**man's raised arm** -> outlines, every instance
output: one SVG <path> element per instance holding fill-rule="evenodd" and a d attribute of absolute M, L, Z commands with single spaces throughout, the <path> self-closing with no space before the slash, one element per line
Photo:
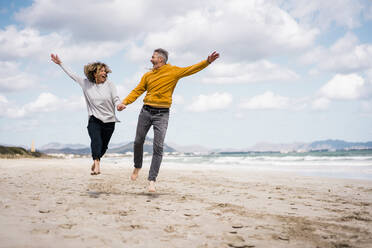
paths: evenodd
<path fill-rule="evenodd" d="M 200 71 L 216 60 L 219 56 L 219 55 L 215 50 L 213 53 L 208 56 L 206 60 L 201 61 L 201 62 L 191 66 L 185 67 L 178 67 L 177 76 L 179 78 L 189 76 L 196 73 Z"/>

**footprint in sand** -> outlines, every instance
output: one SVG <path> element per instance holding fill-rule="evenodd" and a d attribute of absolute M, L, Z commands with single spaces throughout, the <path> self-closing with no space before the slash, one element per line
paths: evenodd
<path fill-rule="evenodd" d="M 73 239 L 78 238 L 81 236 L 79 235 L 64 235 L 63 237 L 67 239 Z"/>
<path fill-rule="evenodd" d="M 225 235 L 224 238 L 227 242 L 227 244 L 229 247 L 238 248 L 251 248 L 256 246 L 252 245 L 246 244 L 244 238 L 238 235 L 232 235 L 228 234 L 230 235 Z"/>
<path fill-rule="evenodd" d="M 175 232 L 175 228 L 171 225 L 167 225 L 169 226 L 166 226 L 163 230 L 166 232 L 170 233 Z"/>
<path fill-rule="evenodd" d="M 238 229 L 243 228 L 243 225 L 239 224 L 235 224 L 231 226 L 233 227 L 231 228 Z"/>
<path fill-rule="evenodd" d="M 138 224 L 132 224 L 128 226 L 122 226 L 121 225 L 120 230 L 125 231 L 131 231 L 135 229 L 147 229 L 147 228 L 142 226 Z"/>
<path fill-rule="evenodd" d="M 48 209 L 41 209 L 40 208 L 39 213 L 48 213 L 51 211 Z"/>
<path fill-rule="evenodd" d="M 31 229 L 31 234 L 47 234 L 51 231 L 48 229 L 33 229 L 32 231 Z"/>
<path fill-rule="evenodd" d="M 61 224 L 57 226 L 63 229 L 70 229 L 77 224 Z"/>

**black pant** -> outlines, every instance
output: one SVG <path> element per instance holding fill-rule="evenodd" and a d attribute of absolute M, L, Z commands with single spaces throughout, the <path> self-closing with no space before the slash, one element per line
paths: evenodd
<path fill-rule="evenodd" d="M 87 129 L 88 129 L 88 132 L 91 139 L 91 149 L 93 160 L 100 160 L 100 159 L 105 153 L 108 147 L 108 144 L 115 128 L 115 122 L 113 122 L 105 123 L 93 116 L 90 116 Z"/>

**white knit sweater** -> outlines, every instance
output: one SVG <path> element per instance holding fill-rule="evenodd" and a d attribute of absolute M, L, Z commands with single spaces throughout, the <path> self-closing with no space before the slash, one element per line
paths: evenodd
<path fill-rule="evenodd" d="M 92 115 L 99 119 L 104 123 L 113 122 L 119 122 L 119 121 L 115 114 L 115 110 L 117 105 L 121 103 L 120 99 L 117 93 L 115 85 L 111 82 L 106 80 L 104 83 L 98 84 L 94 82 L 90 82 L 87 78 L 82 78 L 72 73 L 68 70 L 61 64 L 60 65 L 61 67 L 66 73 L 69 76 L 81 86 L 83 93 L 85 97 L 88 114 L 88 117 Z"/>

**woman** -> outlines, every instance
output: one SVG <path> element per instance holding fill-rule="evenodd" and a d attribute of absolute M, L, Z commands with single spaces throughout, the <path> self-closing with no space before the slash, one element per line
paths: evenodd
<path fill-rule="evenodd" d="M 123 105 L 118 97 L 115 85 L 111 81 L 106 81 L 107 77 L 107 74 L 112 72 L 106 64 L 99 62 L 89 64 L 84 66 L 84 72 L 87 78 L 81 78 L 68 71 L 63 65 L 57 54 L 51 54 L 51 60 L 62 68 L 66 73 L 68 75 L 81 86 L 85 97 L 89 119 L 87 128 L 91 141 L 91 151 L 94 162 L 91 168 L 91 175 L 96 175 L 100 174 L 100 160 L 107 150 L 110 139 L 115 128 L 115 122 L 120 122 L 115 115 L 115 108 L 119 107 Z"/>

